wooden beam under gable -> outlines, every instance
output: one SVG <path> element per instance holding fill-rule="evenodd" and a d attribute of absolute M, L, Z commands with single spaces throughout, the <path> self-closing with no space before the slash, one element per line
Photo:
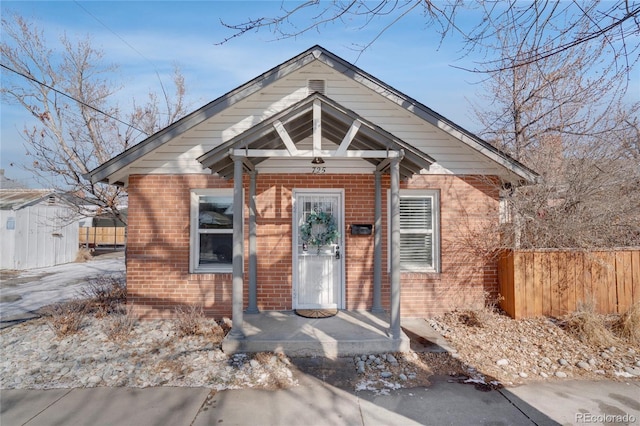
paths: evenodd
<path fill-rule="evenodd" d="M 326 158 L 400 158 L 403 156 L 402 151 L 386 150 L 348 150 L 341 154 L 336 150 L 322 150 L 318 151 L 308 150 L 297 150 L 297 155 L 291 155 L 290 151 L 283 149 L 232 149 L 229 154 L 233 157 L 275 158 L 280 158 L 284 157 L 289 158 L 312 158 L 319 156 Z"/>
<path fill-rule="evenodd" d="M 281 121 L 277 120 L 273 123 L 273 126 L 279 135 L 284 144 L 286 148 L 292 156 L 296 156 L 298 151 L 294 143 Z"/>
<path fill-rule="evenodd" d="M 314 99 L 313 104 L 313 122 L 312 127 L 313 131 L 312 135 L 313 139 L 313 152 L 315 153 L 321 151 L 322 148 L 321 143 L 322 138 L 321 129 L 321 103 L 319 99 Z M 314 157 L 319 155 L 314 154 Z"/>
<path fill-rule="evenodd" d="M 337 154 L 341 155 L 346 152 L 348 147 L 351 143 L 355 137 L 360 127 L 361 123 L 359 120 L 354 120 L 349 129 L 345 135 L 336 152 Z"/>

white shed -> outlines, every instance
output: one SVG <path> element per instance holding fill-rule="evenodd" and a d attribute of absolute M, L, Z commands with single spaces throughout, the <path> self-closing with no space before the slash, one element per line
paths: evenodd
<path fill-rule="evenodd" d="M 33 189 L 8 189 L 3 187 L 0 191 L 0 269 L 11 269 L 20 270 L 51 266 L 75 261 L 78 249 L 79 229 L 78 220 L 74 217 L 73 210 L 60 195 L 51 190 Z"/>

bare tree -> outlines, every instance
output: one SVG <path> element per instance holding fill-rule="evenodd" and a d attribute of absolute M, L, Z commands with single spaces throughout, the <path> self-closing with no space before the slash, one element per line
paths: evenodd
<path fill-rule="evenodd" d="M 176 92 L 170 95 L 163 91 L 162 97 L 152 93 L 142 105 L 133 104 L 130 113 L 125 114 L 112 99 L 119 87 L 109 79 L 116 67 L 103 62 L 103 52 L 93 46 L 89 37 L 73 43 L 66 35 L 61 37 L 59 51 L 48 46 L 42 30 L 17 14 L 2 17 L 3 40 L 0 45 L 2 62 L 2 97 L 5 102 L 18 104 L 38 120 L 37 125 L 25 126 L 22 134 L 27 152 L 32 159 L 25 167 L 34 173 L 40 182 L 66 194 L 78 208 L 79 213 L 85 215 L 96 211 L 109 213 L 126 222 L 120 211 L 125 194 L 121 188 L 109 185 L 93 184 L 84 179 L 83 175 L 143 138 L 166 126 L 185 114 L 184 98 L 185 94 L 184 80 L 178 69 L 172 77 Z"/>
<path fill-rule="evenodd" d="M 488 76 L 484 83 L 486 94 L 483 102 L 475 103 L 475 115 L 484 126 L 482 136 L 541 174 L 544 180 L 536 185 L 516 190 L 510 197 L 513 221 L 508 223 L 502 234 L 511 237 L 502 243 L 524 247 L 598 247 L 626 245 L 640 245 L 640 194 L 632 189 L 640 180 L 640 171 L 637 160 L 637 120 L 640 104 L 625 103 L 626 72 L 605 59 L 609 48 L 607 40 L 595 40 L 527 64 L 512 66 L 520 56 L 529 58 L 537 46 L 528 44 L 527 38 L 543 38 L 546 23 L 541 23 L 537 29 L 541 34 L 522 33 L 522 28 L 501 26 L 495 37 L 494 48 L 501 60 L 496 70 L 485 70 Z M 548 43 L 567 44 L 563 37 Z"/>
<path fill-rule="evenodd" d="M 382 0 L 375 2 L 360 0 L 323 2 L 311 0 L 288 9 L 284 2 L 274 16 L 260 16 L 238 23 L 222 23 L 233 32 L 222 43 L 252 31 L 270 31 L 276 39 L 296 37 L 310 31 L 329 31 L 332 25 L 348 24 L 363 29 L 376 23 L 381 29 L 364 44 L 352 47 L 361 54 L 390 28 L 411 15 L 422 14 L 426 27 L 438 32 L 443 43 L 449 34 L 464 39 L 461 56 L 471 53 L 483 59 L 466 70 L 485 76 L 486 101 L 475 106 L 476 115 L 484 127 L 483 136 L 500 148 L 541 173 L 544 179 L 538 185 L 508 190 L 513 220 L 503 227 L 501 235 L 506 236 L 500 243 L 507 246 L 534 247 L 588 247 L 620 245 L 640 245 L 640 205 L 637 120 L 640 104 L 625 103 L 628 80 L 638 62 L 640 27 L 640 3 L 626 0 L 600 1 L 559 1 L 483 0 L 478 2 L 417 0 Z M 493 247 L 480 247 L 484 252 L 494 252 Z"/>
<path fill-rule="evenodd" d="M 357 0 L 322 2 L 318 0 L 310 0 L 290 8 L 283 2 L 278 13 L 273 16 L 254 17 L 239 23 L 221 22 L 233 32 L 221 44 L 248 32 L 264 30 L 271 31 L 277 39 L 296 37 L 307 32 L 328 30 L 331 25 L 348 22 L 363 29 L 375 21 L 382 22 L 381 28 L 366 44 L 353 46 L 357 50 L 364 51 L 389 29 L 408 16 L 421 13 L 427 28 L 432 28 L 439 33 L 442 39 L 453 33 L 464 38 L 467 50 L 490 53 L 496 34 L 512 26 L 518 27 L 529 45 L 533 47 L 525 52 L 505 52 L 516 54 L 508 61 L 487 59 L 480 69 L 493 71 L 504 70 L 504 66 L 519 67 L 540 61 L 594 40 L 605 40 L 613 53 L 611 57 L 617 66 L 628 72 L 637 59 L 637 53 L 640 48 L 636 40 L 640 32 L 640 3 L 624 0 L 601 2 L 596 0 L 584 1 L 558 1 L 484 0 L 476 2 L 466 2 L 462 0 L 381 0 L 373 2 L 366 0 Z M 469 11 L 475 12 L 475 21 L 469 19 Z M 561 43 L 550 41 L 562 39 Z M 542 24 L 545 32 L 539 31 Z"/>

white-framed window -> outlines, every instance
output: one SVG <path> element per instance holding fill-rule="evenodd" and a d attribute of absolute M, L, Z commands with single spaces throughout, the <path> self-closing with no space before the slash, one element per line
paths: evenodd
<path fill-rule="evenodd" d="M 191 193 L 191 234 L 190 257 L 190 271 L 194 273 L 232 273 L 233 222 L 233 190 L 227 189 L 193 189 Z"/>
<path fill-rule="evenodd" d="M 400 265 L 402 271 L 421 272 L 439 272 L 440 267 L 439 224 L 439 190 L 400 190 Z M 390 216 L 390 203 L 389 205 L 389 218 Z"/>

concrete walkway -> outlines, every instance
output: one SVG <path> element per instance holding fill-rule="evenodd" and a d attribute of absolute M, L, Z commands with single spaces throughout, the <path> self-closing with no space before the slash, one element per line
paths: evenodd
<path fill-rule="evenodd" d="M 470 385 L 448 382 L 446 378 L 434 378 L 430 387 L 398 390 L 384 397 L 370 392 L 348 392 L 308 375 L 300 377 L 300 386 L 278 391 L 254 390 L 231 390 L 217 393 L 198 388 L 102 388 L 62 390 L 1 390 L 0 395 L 0 422 L 3 426 L 24 425 L 214 425 L 459 425 L 544 425 L 589 423 L 594 424 L 640 424 L 640 382 L 604 382 L 562 381 L 539 383 L 513 388 L 483 392 Z"/>

